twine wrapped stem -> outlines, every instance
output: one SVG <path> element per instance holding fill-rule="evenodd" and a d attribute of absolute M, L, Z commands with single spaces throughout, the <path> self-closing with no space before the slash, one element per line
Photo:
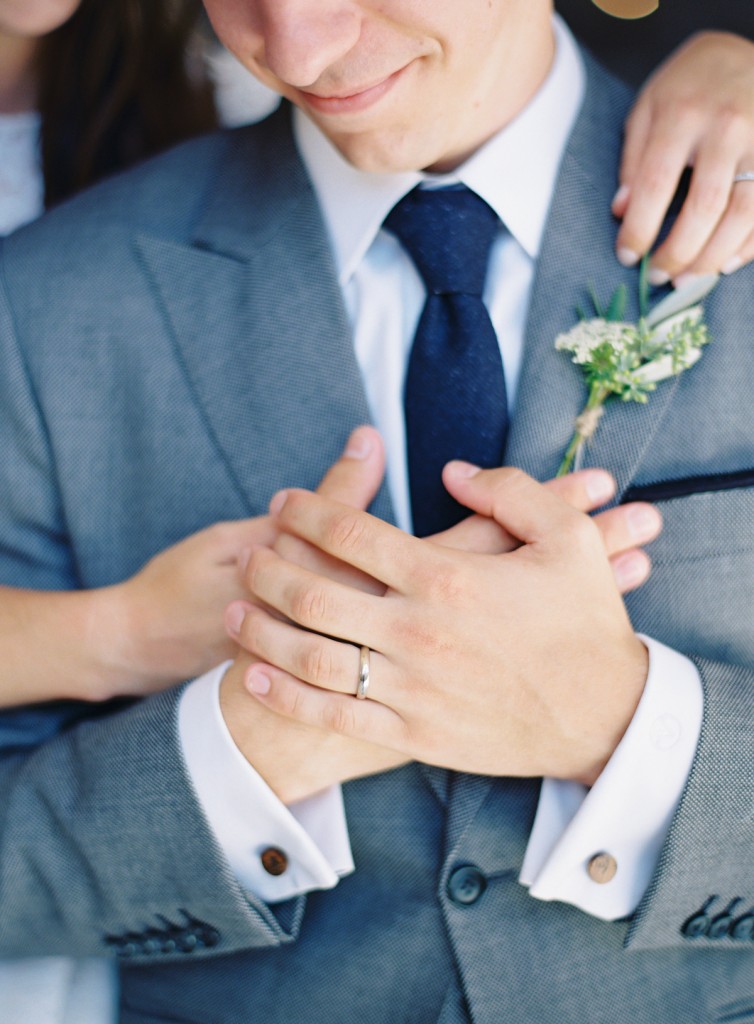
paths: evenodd
<path fill-rule="evenodd" d="M 574 468 L 578 468 L 584 444 L 592 437 L 596 430 L 604 411 L 604 403 L 611 390 L 598 383 L 594 383 L 591 388 L 587 404 L 576 419 L 574 432 L 556 476 L 561 477 L 566 475 Z"/>

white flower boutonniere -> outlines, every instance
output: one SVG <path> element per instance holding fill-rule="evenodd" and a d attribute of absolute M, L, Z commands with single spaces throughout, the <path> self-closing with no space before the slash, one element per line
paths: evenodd
<path fill-rule="evenodd" d="M 607 306 L 603 307 L 595 295 L 591 295 L 595 316 L 589 319 L 582 313 L 580 322 L 568 332 L 560 334 L 555 341 L 556 349 L 572 353 L 572 362 L 582 366 L 589 392 L 587 404 L 575 421 L 575 430 L 557 474 L 561 476 L 578 467 L 583 446 L 595 433 L 608 398 L 618 397 L 624 401 L 647 402 L 649 393 L 664 379 L 679 374 L 697 362 L 710 338 L 704 321 L 701 301 L 717 283 L 718 275 L 701 277 L 668 295 L 652 309 L 648 310 L 647 260 L 642 263 L 639 284 L 640 319 L 635 324 L 624 320 L 627 297 L 626 285 L 622 285 L 616 290 Z"/>

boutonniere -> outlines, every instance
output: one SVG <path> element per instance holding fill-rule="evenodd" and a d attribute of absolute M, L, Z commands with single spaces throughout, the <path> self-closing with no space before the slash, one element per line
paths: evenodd
<path fill-rule="evenodd" d="M 573 468 L 578 468 L 583 446 L 595 433 L 608 400 L 613 398 L 644 403 L 660 381 L 678 374 L 694 365 L 702 355 L 702 349 L 710 340 L 703 318 L 704 310 L 701 301 L 717 283 L 717 274 L 701 277 L 672 292 L 650 310 L 648 304 L 647 258 L 640 267 L 639 286 L 640 319 L 634 323 L 624 320 L 628 292 L 625 283 L 617 289 L 604 307 L 592 290 L 591 297 L 595 315 L 589 318 L 579 309 L 580 322 L 568 332 L 559 334 L 555 342 L 555 349 L 572 353 L 572 361 L 582 367 L 588 389 L 587 403 L 575 422 L 574 433 L 557 474 L 562 477 Z"/>

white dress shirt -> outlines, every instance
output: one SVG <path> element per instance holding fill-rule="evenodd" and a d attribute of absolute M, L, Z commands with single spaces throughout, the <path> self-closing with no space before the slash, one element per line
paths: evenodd
<path fill-rule="evenodd" d="M 408 354 L 425 295 L 421 279 L 401 245 L 380 226 L 393 205 L 421 181 L 426 188 L 461 180 L 496 210 L 502 225 L 492 250 L 484 298 L 500 342 L 510 408 L 514 412 L 526 318 L 536 262 L 560 161 L 584 95 L 584 68 L 575 43 L 561 21 L 555 19 L 556 57 L 547 79 L 523 112 L 451 175 L 373 174 L 355 170 L 299 111 L 293 119 L 296 142 L 319 200 L 354 333 L 354 345 L 373 418 L 387 444 L 387 480 L 400 527 L 410 529 L 402 392 Z M 648 884 L 659 852 L 688 775 L 701 728 L 702 692 L 699 676 L 690 660 L 644 637 L 650 656 L 649 678 L 632 724 L 592 790 L 574 783 L 545 779 L 520 878 L 534 897 L 567 901 L 600 918 L 615 919 L 633 912 Z M 202 807 L 239 880 L 263 899 L 275 902 L 314 888 L 331 888 L 352 863 L 339 787 L 286 809 L 235 748 L 220 715 L 217 693 L 223 667 L 188 685 L 181 702 L 179 727 L 186 763 Z M 276 878 L 265 873 L 258 855 L 268 845 L 284 848 L 292 866 Z M 607 851 L 618 865 L 614 878 L 606 883 L 594 881 L 586 868 L 593 855 Z"/>

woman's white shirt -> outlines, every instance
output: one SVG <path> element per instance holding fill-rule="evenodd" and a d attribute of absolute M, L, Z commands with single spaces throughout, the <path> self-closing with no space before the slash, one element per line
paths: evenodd
<path fill-rule="evenodd" d="M 39 140 L 40 118 L 34 111 L 25 113 L 0 115 L 0 235 L 6 235 L 18 227 L 34 219 L 43 212 L 44 192 L 39 156 Z"/>

